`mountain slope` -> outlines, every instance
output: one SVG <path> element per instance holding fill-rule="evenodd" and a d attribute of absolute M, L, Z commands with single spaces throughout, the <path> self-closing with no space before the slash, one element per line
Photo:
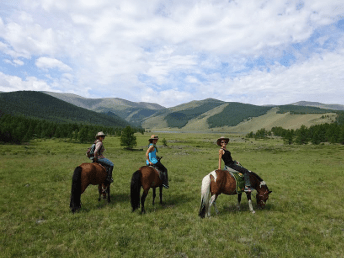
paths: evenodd
<path fill-rule="evenodd" d="M 300 101 L 292 104 L 293 105 L 302 106 L 317 107 L 323 109 L 340 110 L 344 110 L 344 105 L 334 104 L 325 104 L 317 102 L 310 102 L 304 101 Z"/>
<path fill-rule="evenodd" d="M 336 120 L 337 114 L 332 110 L 322 109 L 314 107 L 305 107 L 292 105 L 274 106 L 257 106 L 249 104 L 226 102 L 210 99 L 194 101 L 158 112 L 150 117 L 144 120 L 142 127 L 149 129 L 162 130 L 203 131 L 219 131 L 246 132 L 255 131 L 263 128 L 270 129 L 275 126 L 279 126 L 290 129 L 295 129 L 299 127 L 303 124 L 309 126 L 321 123 L 331 123 Z"/>
<path fill-rule="evenodd" d="M 185 126 L 190 120 L 200 117 L 205 113 L 221 105 L 226 102 L 214 99 L 206 99 L 199 101 L 192 101 L 188 103 L 176 106 L 176 107 L 166 109 L 158 112 L 153 115 L 145 120 L 142 124 L 143 127 L 150 127 L 153 123 L 155 127 L 158 126 L 174 128 L 181 128 Z"/>
<path fill-rule="evenodd" d="M 81 108 L 46 94 L 40 92 L 28 91 L 17 91 L 19 92 L 0 93 L 0 110 L 4 113 L 15 115 L 23 115 L 29 117 L 44 119 L 57 122 L 72 122 L 110 126 L 123 127 L 130 124 L 126 121 L 114 114 L 110 116 Z"/>
<path fill-rule="evenodd" d="M 82 97 L 75 94 L 66 93 L 44 92 L 45 93 L 59 99 L 80 107 L 98 112 L 105 113 L 111 112 L 115 114 L 129 122 L 137 126 L 140 126 L 143 119 L 157 112 L 166 108 L 162 106 L 157 104 L 152 103 L 138 102 L 138 103 L 118 98 L 107 98 L 91 99 Z"/>

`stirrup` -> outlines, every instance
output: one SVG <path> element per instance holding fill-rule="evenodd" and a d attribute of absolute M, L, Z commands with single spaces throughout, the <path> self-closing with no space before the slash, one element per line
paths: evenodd
<path fill-rule="evenodd" d="M 110 184 L 113 183 L 114 179 L 113 181 L 113 178 L 109 178 L 111 179 L 107 178 L 105 181 L 105 182 Z"/>
<path fill-rule="evenodd" d="M 162 184 L 164 188 L 168 189 L 170 187 L 168 185 Z"/>
<path fill-rule="evenodd" d="M 251 187 L 245 186 L 244 191 L 245 192 L 252 192 L 252 191 Z"/>

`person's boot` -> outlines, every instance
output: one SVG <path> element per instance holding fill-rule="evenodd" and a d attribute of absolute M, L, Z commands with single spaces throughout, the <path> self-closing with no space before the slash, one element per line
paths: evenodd
<path fill-rule="evenodd" d="M 250 181 L 248 172 L 247 174 L 246 172 L 244 175 L 245 183 L 244 193 L 245 192 L 252 192 Z"/>
<path fill-rule="evenodd" d="M 109 184 L 111 184 L 113 181 L 112 175 L 113 167 L 109 167 L 107 170 L 108 176 L 107 174 L 106 182 Z"/>
<path fill-rule="evenodd" d="M 168 178 L 167 171 L 163 171 L 165 172 L 161 172 L 162 178 L 161 178 L 163 182 L 162 184 L 164 188 L 165 187 L 167 190 L 169 187 L 168 182 Z"/>

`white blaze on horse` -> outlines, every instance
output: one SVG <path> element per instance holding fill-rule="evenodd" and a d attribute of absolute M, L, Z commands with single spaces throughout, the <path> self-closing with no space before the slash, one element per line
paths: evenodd
<path fill-rule="evenodd" d="M 214 170 L 204 177 L 202 181 L 201 196 L 201 206 L 199 211 L 199 215 L 202 219 L 206 216 L 210 217 L 210 209 L 213 204 L 216 213 L 218 213 L 215 202 L 217 198 L 221 193 L 229 195 L 233 195 L 238 194 L 238 207 L 240 210 L 240 205 L 242 192 L 238 193 L 236 179 L 226 170 Z M 256 197 L 258 207 L 264 208 L 267 201 L 271 192 L 268 188 L 266 184 L 258 175 L 253 172 L 249 172 L 250 177 L 251 187 L 257 191 Z M 255 214 L 252 203 L 251 196 L 251 192 L 246 192 L 247 197 L 250 211 Z"/>

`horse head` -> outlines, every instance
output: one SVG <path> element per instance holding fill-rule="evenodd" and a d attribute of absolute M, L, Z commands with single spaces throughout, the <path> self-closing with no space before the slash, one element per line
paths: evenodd
<path fill-rule="evenodd" d="M 264 208 L 269 197 L 269 195 L 272 191 L 269 190 L 268 187 L 263 179 L 255 173 L 251 171 L 250 175 L 251 183 L 253 183 L 257 192 L 256 197 L 258 207 L 262 208 L 262 209 Z"/>
<path fill-rule="evenodd" d="M 258 206 L 263 209 L 264 208 L 269 197 L 269 194 L 273 191 L 270 191 L 264 181 L 262 181 L 257 191 L 256 197 L 257 203 Z"/>

